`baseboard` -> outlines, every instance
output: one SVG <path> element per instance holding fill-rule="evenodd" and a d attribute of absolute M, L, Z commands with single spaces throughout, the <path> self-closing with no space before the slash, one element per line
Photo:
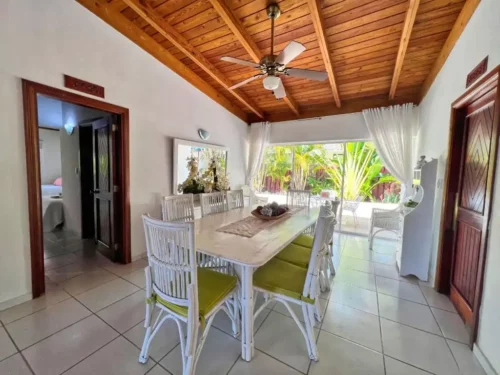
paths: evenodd
<path fill-rule="evenodd" d="M 0 303 L 0 311 L 6 310 L 7 309 L 25 302 L 33 299 L 32 294 L 33 293 L 29 293 L 22 295 Z"/>
<path fill-rule="evenodd" d="M 474 344 L 473 348 L 473 352 L 479 362 L 483 368 L 487 375 L 499 375 L 493 368 L 491 364 L 484 354 L 483 354 L 481 350 L 477 345 L 478 344 Z"/>
<path fill-rule="evenodd" d="M 138 260 L 147 256 L 147 252 L 143 252 L 143 253 L 131 257 L 132 262 L 134 262 Z"/>

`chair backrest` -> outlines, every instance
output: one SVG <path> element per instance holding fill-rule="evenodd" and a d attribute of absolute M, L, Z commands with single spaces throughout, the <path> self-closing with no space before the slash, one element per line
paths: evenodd
<path fill-rule="evenodd" d="M 208 193 L 200 194 L 201 212 L 202 217 L 212 214 L 217 213 L 223 212 L 227 211 L 227 203 L 225 199 L 225 194 L 222 192 L 215 192 L 213 193 Z"/>
<path fill-rule="evenodd" d="M 287 195 L 286 204 L 290 206 L 303 207 L 308 207 L 310 206 L 311 194 L 310 190 L 294 190 L 290 189 L 287 191 Z"/>
<path fill-rule="evenodd" d="M 230 191 L 227 191 L 226 194 L 227 209 L 230 210 L 237 208 L 243 208 L 244 206 L 244 199 L 243 190 L 234 190 Z"/>
<path fill-rule="evenodd" d="M 183 194 L 181 195 L 167 196 L 163 197 L 162 204 L 162 217 L 164 221 L 192 221 L 195 219 L 194 214 L 194 205 L 193 194 Z"/>
<path fill-rule="evenodd" d="M 155 219 L 143 214 L 143 220 L 148 258 L 148 262 L 151 269 L 152 285 L 154 292 L 165 301 L 195 309 L 195 316 L 198 316 L 197 266 L 196 261 L 194 222 L 169 222 Z"/>
<path fill-rule="evenodd" d="M 268 200 L 270 200 L 266 197 L 260 197 L 256 195 L 253 191 L 251 191 L 249 199 L 249 206 L 252 207 L 255 205 L 264 205 L 268 204 Z"/>
<path fill-rule="evenodd" d="M 316 289 L 318 284 L 319 270 L 321 263 L 321 259 L 326 251 L 328 250 L 328 245 L 333 235 L 334 228 L 336 221 L 330 204 L 327 204 L 320 207 L 320 211 L 317 223 L 316 222 L 313 244 L 309 262 L 308 271 L 303 291 L 303 296 L 312 298 L 316 298 Z"/>

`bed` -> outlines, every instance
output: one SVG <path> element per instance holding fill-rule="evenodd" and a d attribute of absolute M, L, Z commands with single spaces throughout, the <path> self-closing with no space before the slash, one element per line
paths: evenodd
<path fill-rule="evenodd" d="M 43 228 L 43 232 L 51 232 L 56 228 L 64 223 L 64 215 L 62 193 L 62 186 L 52 185 L 42 185 L 41 189 L 42 191 L 42 206 Z"/>

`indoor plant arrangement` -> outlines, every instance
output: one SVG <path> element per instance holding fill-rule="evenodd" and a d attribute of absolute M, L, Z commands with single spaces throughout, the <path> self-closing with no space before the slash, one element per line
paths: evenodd
<path fill-rule="evenodd" d="M 230 190 L 229 178 L 227 174 L 218 174 L 218 170 L 220 170 L 219 164 L 215 156 L 211 159 L 209 167 L 200 175 L 197 158 L 193 156 L 187 159 L 187 166 L 189 170 L 189 174 L 187 178 L 183 183 L 178 185 L 178 193 L 188 194 L 191 193 L 193 194 L 208 193 L 216 191 L 225 191 Z"/>

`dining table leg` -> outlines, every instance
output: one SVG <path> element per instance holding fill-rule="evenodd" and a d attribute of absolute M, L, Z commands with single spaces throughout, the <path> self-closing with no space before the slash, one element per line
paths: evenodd
<path fill-rule="evenodd" d="M 242 266 L 237 267 L 237 272 L 240 279 L 241 290 L 240 293 L 242 312 L 242 334 L 241 338 L 242 346 L 242 359 L 246 361 L 250 361 L 254 354 L 254 339 L 253 335 L 254 317 L 254 302 L 253 279 L 253 267 L 249 266 Z"/>

